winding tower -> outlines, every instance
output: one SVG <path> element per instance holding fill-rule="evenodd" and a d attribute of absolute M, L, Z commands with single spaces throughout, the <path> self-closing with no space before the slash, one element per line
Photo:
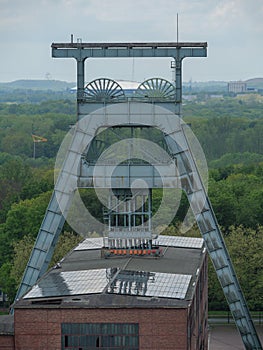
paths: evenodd
<path fill-rule="evenodd" d="M 162 252 L 158 244 L 158 233 L 155 229 L 159 222 L 154 219 L 152 204 L 152 190 L 156 188 L 182 188 L 187 196 L 194 216 L 200 230 L 232 314 L 246 349 L 262 349 L 260 342 L 221 233 L 206 190 L 187 132 L 188 128 L 181 119 L 182 93 L 182 60 L 188 57 L 207 57 L 207 42 L 135 43 L 83 43 L 79 41 L 67 43 L 52 43 L 52 56 L 56 58 L 75 58 L 77 65 L 77 123 L 71 131 L 69 139 L 65 144 L 63 156 L 60 163 L 60 169 L 53 193 L 27 266 L 16 299 L 21 298 L 47 270 L 60 233 L 71 207 L 75 205 L 73 218 L 80 214 L 82 209 L 74 204 L 79 188 L 106 189 L 104 217 L 104 258 L 112 258 L 116 255 L 136 255 L 155 256 L 161 259 Z M 175 70 L 175 85 L 161 78 L 149 79 L 142 83 L 133 94 L 127 94 L 116 81 L 104 78 L 97 79 L 85 85 L 84 80 L 86 59 L 93 58 L 138 58 L 164 57 L 173 59 Z M 81 233 L 85 231 L 86 221 L 76 220 L 73 223 Z M 140 276 L 142 282 L 150 276 Z M 151 144 L 157 144 L 156 149 Z"/>

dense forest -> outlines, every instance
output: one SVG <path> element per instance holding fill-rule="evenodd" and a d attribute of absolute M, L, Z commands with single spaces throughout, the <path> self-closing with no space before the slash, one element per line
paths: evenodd
<path fill-rule="evenodd" d="M 246 96 L 226 97 L 188 102 L 183 107 L 183 118 L 189 124 L 202 145 L 209 167 L 209 195 L 215 212 L 223 233 L 237 273 L 251 309 L 258 310 L 263 308 L 262 292 L 263 284 L 263 137 L 262 95 L 250 94 Z M 0 102 L 0 288 L 7 294 L 11 303 L 13 299 L 34 241 L 45 212 L 54 185 L 53 170 L 56 154 L 65 135 L 76 120 L 76 102 L 72 95 L 62 99 L 60 93 L 37 92 L 31 101 L 29 92 L 24 100 L 19 96 L 20 102 L 10 101 Z M 61 259 L 64 254 L 81 239 L 66 223 L 51 264 Z M 226 308 L 226 303 L 211 265 L 209 271 L 209 307 L 214 310 Z M 188 208 L 187 198 L 183 194 L 180 207 L 172 223 L 165 233 L 170 234 L 179 234 L 178 228 Z M 87 203 L 98 217 L 102 217 L 102 208 L 94 192 L 82 195 L 88 197 Z M 47 142 L 33 143 L 32 134 L 46 138 Z M 195 226 L 186 235 L 201 236 Z M 154 195 L 158 198 L 158 190 Z"/>

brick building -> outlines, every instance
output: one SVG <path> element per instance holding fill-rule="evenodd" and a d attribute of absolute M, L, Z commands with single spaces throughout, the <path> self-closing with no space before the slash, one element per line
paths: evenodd
<path fill-rule="evenodd" d="M 85 240 L 81 243 L 56 266 L 43 276 L 20 301 L 14 305 L 14 334 L 0 334 L 0 349 L 32 350 L 47 349 L 56 350 L 60 349 L 82 350 L 95 349 L 152 350 L 207 349 L 207 257 L 202 238 L 159 236 L 158 240 L 161 248 L 161 256 L 147 256 L 147 251 L 139 252 L 145 256 L 133 256 L 122 255 L 122 251 L 117 251 L 114 257 L 104 258 L 102 252 L 103 240 L 99 238 Z"/>

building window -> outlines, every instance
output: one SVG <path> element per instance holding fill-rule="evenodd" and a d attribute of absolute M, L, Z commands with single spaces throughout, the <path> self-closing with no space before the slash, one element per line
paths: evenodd
<path fill-rule="evenodd" d="M 102 349 L 113 350 L 117 349 L 128 350 L 139 350 L 139 328 L 138 324 L 130 323 L 64 323 L 61 325 L 62 343 L 62 350 L 70 349 L 71 350 L 91 350 Z"/>

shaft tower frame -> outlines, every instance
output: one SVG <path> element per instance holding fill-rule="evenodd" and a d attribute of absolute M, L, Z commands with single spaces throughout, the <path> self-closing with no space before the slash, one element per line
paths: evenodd
<path fill-rule="evenodd" d="M 182 126 L 176 132 L 184 139 L 185 149 L 178 150 L 167 138 L 168 147 L 179 165 L 179 177 L 184 180 L 184 188 L 205 243 L 224 293 L 246 349 L 260 350 L 262 348 L 245 299 L 238 281 L 221 232 L 197 167 Z M 104 104 L 86 106 L 85 97 L 85 60 L 89 58 L 132 58 L 171 57 L 175 63 L 175 98 L 173 103 L 168 106 L 177 115 L 181 115 L 182 91 L 182 60 L 187 57 L 207 57 L 207 42 L 185 43 L 176 42 L 164 43 L 82 43 L 79 39 L 77 43 L 52 43 L 52 57 L 59 58 L 75 58 L 77 65 L 77 85 L 78 119 Z M 59 206 L 55 187 L 53 194 L 35 244 L 16 297 L 18 299 L 44 274 L 50 261 L 59 235 L 65 220 Z M 59 196 L 64 198 L 70 207 L 72 194 L 64 186 L 62 192 L 58 190 Z M 71 148 L 64 163 L 70 162 L 70 155 L 75 149 Z M 58 185 L 62 178 L 64 170 L 69 171 L 65 164 L 66 169 L 62 169 L 62 175 L 58 179 Z M 200 201 L 206 204 L 200 208 L 198 204 Z M 191 176 L 195 173 L 195 179 Z"/>

